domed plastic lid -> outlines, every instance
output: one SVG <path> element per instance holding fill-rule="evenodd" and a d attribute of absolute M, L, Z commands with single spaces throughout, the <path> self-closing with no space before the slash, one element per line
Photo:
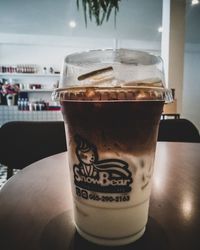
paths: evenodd
<path fill-rule="evenodd" d="M 66 57 L 64 63 L 59 88 L 53 92 L 53 99 L 63 101 L 73 100 L 76 101 L 97 101 L 116 100 L 120 101 L 127 100 L 147 100 L 155 100 L 169 102 L 173 100 L 172 95 L 170 90 L 166 89 L 165 85 L 163 69 L 163 63 L 161 58 L 146 52 L 126 49 L 119 49 L 115 50 L 110 49 L 106 50 L 96 50 L 72 54 Z"/>

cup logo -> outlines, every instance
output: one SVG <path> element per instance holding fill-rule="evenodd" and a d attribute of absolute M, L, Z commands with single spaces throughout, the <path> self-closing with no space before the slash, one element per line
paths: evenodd
<path fill-rule="evenodd" d="M 89 142 L 84 138 L 76 134 L 75 138 L 76 145 L 76 155 L 79 161 L 79 165 L 75 164 L 73 167 L 74 177 L 74 182 L 77 187 L 96 192 L 107 193 L 127 193 L 131 191 L 131 186 L 129 185 L 133 182 L 132 175 L 128 168 L 128 164 L 125 161 L 117 159 L 110 159 L 98 160 L 98 154 L 97 147 Z"/>

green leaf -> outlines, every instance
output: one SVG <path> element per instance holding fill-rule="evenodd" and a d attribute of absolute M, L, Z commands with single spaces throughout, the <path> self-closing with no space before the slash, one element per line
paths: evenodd
<path fill-rule="evenodd" d="M 108 21 L 110 17 L 112 10 L 114 10 L 114 18 L 115 28 L 116 26 L 116 19 L 117 13 L 119 10 L 119 2 L 122 0 L 82 0 L 82 2 L 84 14 L 85 24 L 87 28 L 87 16 L 89 16 L 90 21 L 92 21 L 92 17 L 94 17 L 97 25 L 102 25 L 105 19 Z M 79 0 L 76 1 L 77 5 L 77 9 L 79 10 Z"/>
<path fill-rule="evenodd" d="M 106 11 L 104 11 L 102 15 L 101 22 L 100 20 L 100 24 L 101 26 L 106 16 Z"/>
<path fill-rule="evenodd" d="M 76 1 L 77 8 L 79 11 L 79 0 Z"/>
<path fill-rule="evenodd" d="M 82 2 L 84 13 L 85 25 L 87 28 L 87 4 L 86 0 L 82 0 Z"/>
<path fill-rule="evenodd" d="M 112 3 L 111 2 L 107 12 L 106 21 L 108 21 L 113 7 Z"/>
<path fill-rule="evenodd" d="M 91 22 L 92 20 L 92 2 L 90 0 L 88 1 L 89 11 L 89 16 Z"/>
<path fill-rule="evenodd" d="M 100 0 L 100 4 L 104 12 L 105 13 L 107 9 L 107 2 L 103 0 Z"/>

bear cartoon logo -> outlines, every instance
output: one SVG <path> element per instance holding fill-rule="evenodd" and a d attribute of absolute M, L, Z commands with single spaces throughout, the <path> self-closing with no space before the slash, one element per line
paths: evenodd
<path fill-rule="evenodd" d="M 126 193 L 131 191 L 131 186 L 129 185 L 133 182 L 132 175 L 128 168 L 128 164 L 125 161 L 117 159 L 109 159 L 99 160 L 98 154 L 97 147 L 86 139 L 80 136 L 79 134 L 74 137 L 76 144 L 76 155 L 80 163 L 73 166 L 74 176 L 74 181 L 76 186 L 89 190 L 102 192 L 109 193 Z"/>

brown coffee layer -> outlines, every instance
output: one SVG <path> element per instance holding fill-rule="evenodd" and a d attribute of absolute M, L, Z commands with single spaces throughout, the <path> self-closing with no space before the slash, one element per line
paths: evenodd
<path fill-rule="evenodd" d="M 78 101 L 106 101 L 110 100 L 112 101 L 116 100 L 120 101 L 131 100 L 129 101 L 135 100 L 140 101 L 144 100 L 148 101 L 155 100 L 161 101 L 164 100 L 164 95 L 165 93 L 163 88 L 159 87 L 150 87 L 144 86 L 138 85 L 140 86 L 128 87 L 122 87 L 104 88 L 94 87 L 80 88 L 82 87 L 76 88 L 71 88 L 59 90 L 57 93 L 57 98 L 61 101 L 67 101 L 71 100 Z"/>
<path fill-rule="evenodd" d="M 158 126 L 164 103 L 163 101 L 151 101 L 153 100 L 145 101 L 125 101 L 121 102 L 113 101 L 109 98 L 105 98 L 105 102 L 99 101 L 81 101 L 79 98 L 76 102 L 73 100 L 61 101 L 63 115 L 68 128 L 68 139 L 69 146 L 75 147 L 74 136 L 77 134 L 86 139 L 91 143 L 97 146 L 99 152 L 116 152 L 116 155 L 122 152 L 137 155 L 145 154 L 154 150 L 157 139 Z M 112 94 L 116 96 L 116 101 L 122 95 L 121 92 L 115 93 Z M 112 93 L 109 92 L 110 97 Z M 126 93 L 126 99 L 128 94 Z M 97 96 L 96 92 L 95 96 Z M 120 100 L 122 100 L 123 96 Z"/>

